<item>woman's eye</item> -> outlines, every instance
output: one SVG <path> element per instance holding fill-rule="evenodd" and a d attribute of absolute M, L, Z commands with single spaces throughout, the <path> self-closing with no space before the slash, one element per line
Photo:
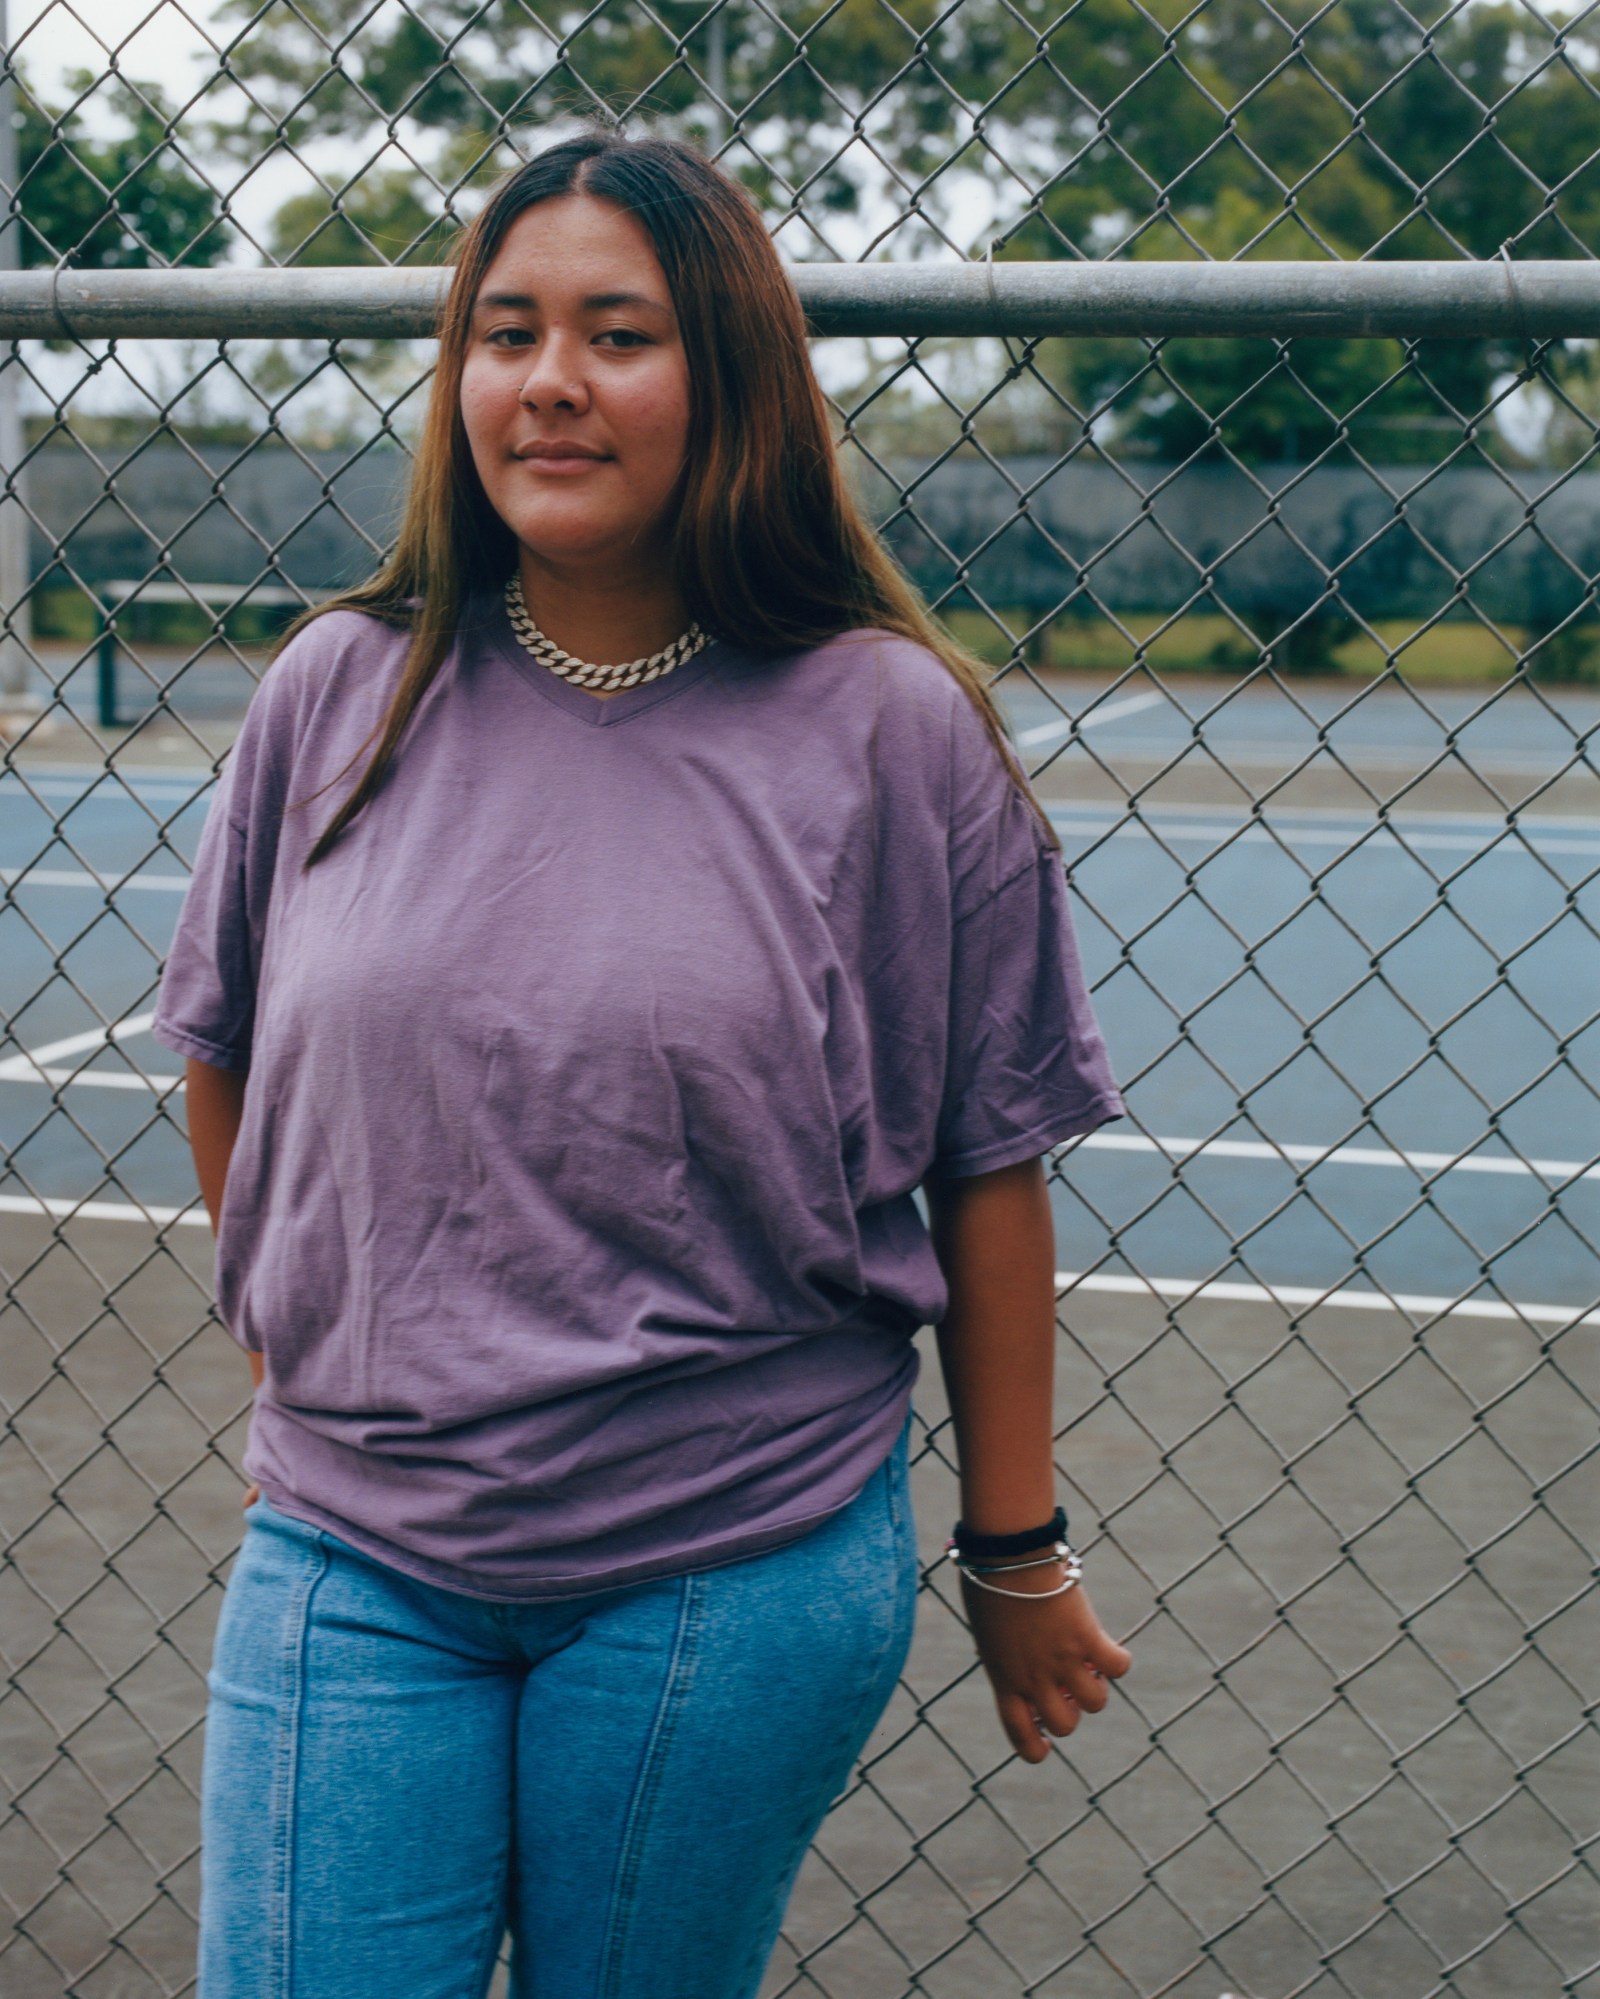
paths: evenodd
<path fill-rule="evenodd" d="M 503 327 L 491 330 L 486 337 L 491 346 L 503 348 L 518 348 L 531 343 L 534 337 L 529 329 L 518 327 Z M 597 337 L 603 340 L 619 340 L 627 343 L 648 344 L 648 337 L 630 329 L 617 328 L 607 330 Z"/>

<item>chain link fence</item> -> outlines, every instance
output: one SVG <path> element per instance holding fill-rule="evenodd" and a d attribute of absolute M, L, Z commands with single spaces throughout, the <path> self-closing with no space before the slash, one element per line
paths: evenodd
<path fill-rule="evenodd" d="M 1033 1771 L 1009 1757 L 936 1552 L 955 1488 L 935 1369 L 920 1388 L 914 1477 L 929 1569 L 904 1685 L 810 1854 L 764 1991 L 826 1999 L 1422 1999 L 1598 1995 L 1595 1537 L 1600 1389 L 1600 847 L 1599 404 L 1600 32 L 1594 13 L 1371 0 L 1128 0 L 541 5 L 515 0 L 169 0 L 144 16 L 86 0 L 10 0 L 0 176 L 13 196 L 0 240 L 0 697 L 0 1001 L 1 1255 L 0 1984 L 9 1999 L 183 1993 L 192 1985 L 204 1668 L 239 1522 L 247 1370 L 215 1318 L 177 1075 L 147 1035 L 152 994 L 212 782 L 285 615 L 368 570 L 389 534 L 429 370 L 415 305 L 490 176 L 595 114 L 694 138 L 754 193 L 809 305 L 845 462 L 895 551 L 954 630 L 983 654 L 1068 857 L 1083 947 L 1131 1115 L 1052 1160 L 1060 1287 L 1059 1475 L 1102 1611 L 1136 1654 L 1114 1706 Z"/>

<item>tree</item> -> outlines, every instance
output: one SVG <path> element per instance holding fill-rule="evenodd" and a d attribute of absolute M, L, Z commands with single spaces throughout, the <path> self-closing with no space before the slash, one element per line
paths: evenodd
<path fill-rule="evenodd" d="M 23 263 L 34 266 L 53 265 L 63 258 L 74 267 L 126 268 L 173 264 L 211 265 L 227 248 L 216 195 L 172 138 L 173 120 L 154 85 L 117 81 L 110 86 L 110 106 L 125 128 L 110 139 L 96 140 L 86 134 L 80 106 L 96 80 L 86 72 L 73 72 L 66 79 L 75 101 L 65 113 L 52 112 L 36 98 L 19 69 L 17 98 L 21 114 L 18 154 Z"/>
<path fill-rule="evenodd" d="M 418 190 L 420 176 L 392 170 L 361 179 L 335 198 L 318 189 L 290 198 L 275 212 L 270 244 L 279 261 L 305 266 L 337 266 L 441 262 L 454 232 L 450 225 L 426 204 Z"/>
<path fill-rule="evenodd" d="M 1509 6 L 1478 6 L 1428 31 L 1383 0 L 1347 0 L 1328 10 L 1297 0 L 1267 11 L 1246 0 L 1219 0 L 1189 21 L 1176 56 L 1166 53 L 1165 31 L 1183 18 L 1171 0 L 1123 18 L 1113 0 L 1087 0 L 1105 15 L 1097 33 L 1085 17 L 1084 62 L 1072 72 L 1080 104 L 1068 126 L 1086 150 L 1010 242 L 1028 257 L 1118 251 L 1135 257 L 1406 258 L 1497 255 L 1587 256 L 1600 228 L 1600 169 L 1595 160 L 1595 87 L 1569 60 L 1533 62 L 1525 14 Z M 1123 446 L 1171 459 L 1224 449 L 1249 462 L 1310 457 L 1343 439 L 1385 460 L 1435 460 L 1489 403 L 1491 382 L 1524 360 L 1513 342 L 1320 342 L 1301 339 L 1284 355 L 1270 341 L 1167 341 L 1153 367 L 1137 343 L 1084 343 L 1069 374 L 1078 396 L 1115 412 Z M 1553 34 L 1592 62 L 1600 47 L 1592 22 Z"/>
<path fill-rule="evenodd" d="M 1498 0 L 1424 21 L 1384 0 L 1209 0 L 1083 0 L 1064 10 L 1052 0 L 842 0 L 770 9 L 733 1 L 722 9 L 727 100 L 748 111 L 751 146 L 730 147 L 724 162 L 775 220 L 792 207 L 782 240 L 789 256 L 829 256 L 828 218 L 863 211 L 871 183 L 918 217 L 893 240 L 896 255 L 982 248 L 953 234 L 957 180 L 987 166 L 1005 203 L 994 254 L 1014 258 L 1365 257 L 1587 255 L 1600 227 L 1600 171 L 1595 148 L 1599 32 L 1589 16 L 1539 17 Z M 348 183 L 302 195 L 279 214 L 273 249 L 288 262 L 430 257 L 491 176 L 558 122 L 593 110 L 704 141 L 719 128 L 707 85 L 712 56 L 705 0 L 661 0 L 649 10 L 455 0 L 374 14 L 365 0 L 227 0 L 244 29 L 230 59 L 257 106 L 246 125 L 219 142 L 303 152 L 333 137 L 362 142 Z M 1523 360 L 1511 343 L 1232 342 L 1168 341 L 1155 354 L 1141 341 L 1044 341 L 1033 364 L 1067 409 L 1097 410 L 1117 449 L 1174 459 L 1223 450 L 1255 463 L 1350 447 L 1382 460 L 1439 458 L 1489 402 L 1491 383 Z M 1504 453 L 1490 426 L 1479 444 Z"/>

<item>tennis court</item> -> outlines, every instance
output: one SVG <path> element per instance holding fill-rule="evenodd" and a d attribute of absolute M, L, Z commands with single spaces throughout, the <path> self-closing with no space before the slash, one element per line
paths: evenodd
<path fill-rule="evenodd" d="M 1595 1527 L 1594 1410 L 1600 1395 L 1600 790 L 1581 750 L 1600 718 L 1595 695 L 1352 694 L 1131 680 L 1112 690 L 1005 682 L 1010 721 L 1063 840 L 1086 962 L 1132 1115 L 1062 1154 L 1053 1181 L 1062 1296 L 1059 1462 L 1098 1598 L 1138 1660 L 1117 1708 L 1037 1773 L 1012 1765 L 935 1559 L 955 1502 L 934 1371 L 924 1373 L 916 1482 L 929 1582 L 908 1680 L 807 1864 L 768 1990 L 956 1994 L 1423 1994 L 1455 1963 L 1458 1991 L 1553 1999 L 1592 1948 L 1596 1774 L 1583 1720 L 1600 1658 L 1584 1543 Z M 206 810 L 210 768 L 155 741 L 112 773 L 38 753 L 0 779 L 0 990 L 22 1042 L 0 1061 L 0 1122 L 12 1168 L 0 1205 L 11 1292 L 5 1390 L 26 1447 L 0 1460 L 13 1555 L 10 1629 L 38 1641 L 9 1715 L 16 1768 L 40 1759 L 29 1822 L 82 1837 L 71 1866 L 19 1849 L 6 1892 L 40 1892 L 27 1932 L 87 1971 L 120 1921 L 156 1978 L 182 1983 L 194 1894 L 193 1804 L 204 1659 L 237 1522 L 246 1368 L 208 1313 L 209 1244 L 182 1135 L 178 1063 L 147 1036 L 151 991 Z M 60 1971 L 12 1950 L 7 1993 L 57 1993 Z"/>
<path fill-rule="evenodd" d="M 1600 814 L 1446 810 L 1402 803 L 1390 810 L 1182 798 L 1218 772 L 1294 767 L 1380 782 L 1385 796 L 1441 754 L 1437 740 L 1453 725 L 1477 785 L 1491 772 L 1524 794 L 1597 780 L 1573 755 L 1600 720 L 1600 699 L 1567 695 L 1560 720 L 1494 705 L 1463 729 L 1446 711 L 1430 737 L 1412 700 L 1367 702 L 1318 749 L 1313 720 L 1288 737 L 1281 698 L 1235 698 L 1195 744 L 1184 708 L 1156 690 L 1088 706 L 1076 738 L 1047 694 L 1025 685 L 1010 702 L 1012 727 L 1047 799 L 1072 875 L 1083 951 L 1139 1131 L 1115 1126 L 1075 1150 L 1057 1197 L 1063 1266 L 1081 1272 L 1103 1259 L 1109 1230 L 1144 1272 L 1189 1277 L 1213 1271 L 1237 1247 L 1263 1282 L 1320 1292 L 1365 1277 L 1396 1294 L 1464 1294 L 1484 1278 L 1499 1295 L 1563 1311 L 1588 1309 L 1600 1294 L 1600 1084 Z M 7 1146 L 30 1191 L 8 1201 L 119 1207 L 101 1183 L 110 1159 L 127 1213 L 168 1221 L 193 1202 L 192 1169 L 175 1123 L 152 1114 L 177 1084 L 178 1064 L 148 1038 L 149 989 L 177 912 L 212 779 L 205 766 L 104 771 L 41 763 L 0 779 L 0 864 L 7 882 L 4 1003 L 26 1029 L 26 1048 L 0 1065 Z M 53 1083 L 70 1088 L 71 1118 L 41 1118 Z M 1126 787 L 1168 765 L 1168 775 L 1130 812 Z M 1111 781 L 1125 790 L 1121 804 L 1092 796 Z"/>

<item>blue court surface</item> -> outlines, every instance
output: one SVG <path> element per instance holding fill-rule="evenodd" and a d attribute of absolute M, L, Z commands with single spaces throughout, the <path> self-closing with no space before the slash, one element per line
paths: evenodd
<path fill-rule="evenodd" d="M 1072 756 L 1170 758 L 1196 743 L 1190 719 L 1144 682 L 1085 711 L 1079 738 L 1045 694 L 1024 685 L 1009 698 L 1011 724 L 1032 766 L 1062 747 L 1047 794 L 1072 877 L 1080 942 L 1131 1115 L 1063 1154 L 1056 1203 L 1059 1263 L 1092 1291 L 1215 1295 L 1378 1308 L 1380 1287 L 1422 1317 L 1463 1299 L 1468 1317 L 1517 1313 L 1552 1328 L 1594 1310 L 1600 1289 L 1600 817 L 1546 812 L 1375 810 L 1164 802 L 1138 810 L 1072 796 Z M 18 1034 L 0 1053 L 0 1128 L 14 1168 L 0 1188 L 0 1215 L 80 1212 L 129 1224 L 204 1224 L 181 1131 L 180 1064 L 147 1035 L 154 979 L 175 920 L 212 780 L 204 768 L 105 771 L 38 764 L 0 778 L 0 996 Z M 1232 702 L 1205 727 L 1206 750 L 1241 771 L 1317 746 L 1319 729 L 1377 785 L 1387 762 L 1410 766 L 1452 735 L 1474 766 L 1521 774 L 1523 791 L 1566 768 L 1600 722 L 1593 693 L 1491 707 L 1468 693 L 1367 703 L 1330 726 L 1350 696 L 1317 692 L 1303 720 L 1283 703 Z"/>

